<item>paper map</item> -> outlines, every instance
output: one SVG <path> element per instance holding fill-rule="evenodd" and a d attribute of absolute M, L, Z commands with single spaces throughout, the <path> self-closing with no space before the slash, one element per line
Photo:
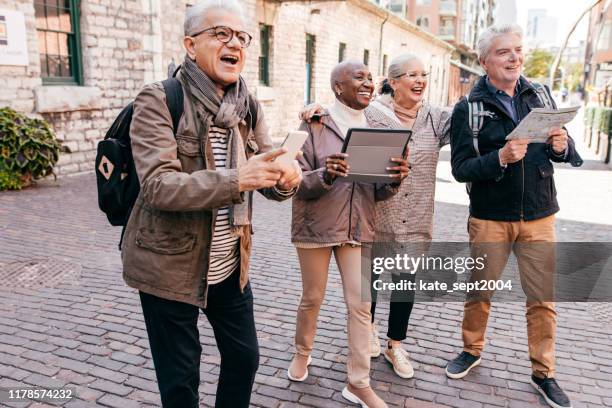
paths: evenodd
<path fill-rule="evenodd" d="M 543 108 L 535 108 L 525 117 L 511 133 L 506 136 L 506 140 L 523 139 L 530 139 L 530 143 L 545 143 L 548 139 L 548 134 L 551 130 L 560 128 L 572 121 L 580 107 L 575 105 L 575 107 L 565 108 L 554 110 Z"/>

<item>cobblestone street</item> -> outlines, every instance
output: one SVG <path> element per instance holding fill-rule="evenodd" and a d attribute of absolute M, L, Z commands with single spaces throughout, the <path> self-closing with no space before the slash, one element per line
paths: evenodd
<path fill-rule="evenodd" d="M 0 284 L 0 387 L 25 386 L 55 387 L 76 386 L 76 397 L 66 407 L 105 406 L 123 408 L 161 405 L 137 292 L 123 284 L 118 246 L 120 228 L 110 227 L 97 207 L 94 174 L 87 174 L 43 183 L 30 190 L 0 193 L 0 275 L 5 276 L 15 262 L 46 262 L 48 270 L 43 281 L 3 280 Z M 255 203 L 254 250 L 251 269 L 261 360 L 251 404 L 266 408 L 300 406 L 325 407 L 346 407 L 340 392 L 345 383 L 346 337 L 345 310 L 339 276 L 335 266 L 330 276 L 327 299 L 322 308 L 310 375 L 304 383 L 291 383 L 285 373 L 291 357 L 296 309 L 301 290 L 297 257 L 289 239 L 290 203 L 267 202 L 258 196 Z M 392 407 L 542 407 L 545 403 L 529 383 L 530 369 L 523 304 L 494 304 L 482 364 L 463 380 L 448 380 L 444 373 L 444 365 L 461 350 L 460 325 L 463 307 L 461 303 L 424 303 L 415 305 L 405 345 L 416 370 L 414 379 L 404 380 L 394 374 L 382 356 L 372 361 L 373 385 Z M 558 304 L 557 379 L 570 395 L 576 407 L 612 407 L 612 330 L 605 305 L 581 303 Z M 556 166 L 555 176 L 562 210 L 558 215 L 558 238 L 563 241 L 612 241 L 612 171 L 601 164 L 587 160 L 584 168 L 574 170 L 567 165 Z M 455 182 L 450 174 L 449 153 L 444 150 L 439 164 L 435 221 L 435 240 L 466 241 L 467 199 L 463 185 Z M 200 393 L 203 407 L 213 405 L 219 361 L 212 332 L 205 318 L 200 319 L 200 331 L 203 348 Z M 380 332 L 385 334 L 388 304 L 381 304 L 378 314 Z M 582 137 L 578 127 L 573 135 L 580 141 Z"/>

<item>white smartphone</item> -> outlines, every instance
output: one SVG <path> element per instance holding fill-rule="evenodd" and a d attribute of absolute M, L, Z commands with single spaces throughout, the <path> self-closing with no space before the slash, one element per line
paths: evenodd
<path fill-rule="evenodd" d="M 287 151 L 274 160 L 282 164 L 290 165 L 292 161 L 296 159 L 297 154 L 302 147 L 308 137 L 308 132 L 304 131 L 290 131 L 280 147 L 286 147 Z"/>

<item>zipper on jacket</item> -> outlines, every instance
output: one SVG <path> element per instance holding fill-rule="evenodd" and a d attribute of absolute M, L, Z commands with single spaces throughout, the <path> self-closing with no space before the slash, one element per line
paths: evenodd
<path fill-rule="evenodd" d="M 521 199 L 520 215 L 520 219 L 523 220 L 524 216 L 524 200 L 525 180 L 525 174 L 524 157 L 521 161 L 522 178 Z"/>
<path fill-rule="evenodd" d="M 351 193 L 349 203 L 349 220 L 348 231 L 347 235 L 349 240 L 352 240 L 351 236 L 352 218 L 352 208 L 353 198 L 355 186 L 355 182 L 353 182 L 352 185 L 351 189 Z"/>

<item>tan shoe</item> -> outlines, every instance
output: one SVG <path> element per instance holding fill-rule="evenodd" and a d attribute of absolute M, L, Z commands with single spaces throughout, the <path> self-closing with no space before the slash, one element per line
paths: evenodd
<path fill-rule="evenodd" d="M 414 377 L 414 370 L 409 360 L 407 352 L 403 348 L 399 347 L 393 347 L 385 349 L 384 354 L 385 359 L 392 365 L 395 373 L 402 378 L 408 379 Z"/>
<path fill-rule="evenodd" d="M 308 367 L 311 363 L 312 359 L 310 355 L 307 357 L 296 353 L 287 371 L 287 375 L 289 379 L 293 381 L 300 382 L 304 381 L 308 376 Z"/>
<path fill-rule="evenodd" d="M 356 388 L 349 384 L 344 388 L 342 392 L 342 396 L 349 401 L 355 404 L 359 404 L 363 408 L 388 408 L 387 404 L 375 393 L 371 387 L 361 388 Z"/>
<path fill-rule="evenodd" d="M 370 341 L 370 357 L 373 358 L 380 356 L 381 352 L 381 346 L 379 337 L 379 333 L 374 323 L 371 324 Z"/>

